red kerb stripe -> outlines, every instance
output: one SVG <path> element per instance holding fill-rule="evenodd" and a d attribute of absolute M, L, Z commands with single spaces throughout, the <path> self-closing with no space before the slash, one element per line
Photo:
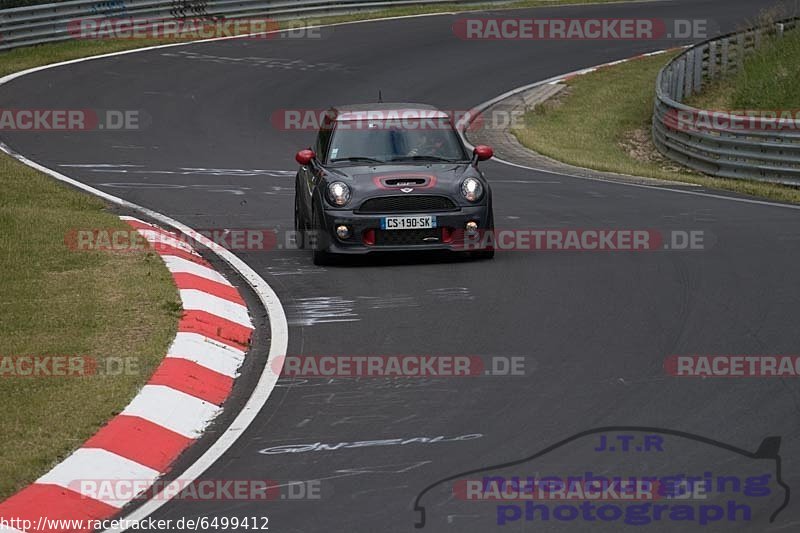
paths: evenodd
<path fill-rule="evenodd" d="M 154 423 L 138 417 L 125 415 L 118 415 L 86 442 L 82 447 L 89 448 L 100 448 L 119 455 L 160 472 L 165 472 L 168 467 L 193 440 Z"/>
<path fill-rule="evenodd" d="M 230 393 L 233 385 L 233 378 L 221 374 L 189 360 L 181 358 L 166 357 L 150 380 L 149 385 L 164 385 L 217 405 L 221 405 Z"/>
<path fill-rule="evenodd" d="M 196 289 L 241 305 L 246 305 L 237 288 L 189 273 L 174 273 L 173 277 L 178 288 L 181 289 Z"/>

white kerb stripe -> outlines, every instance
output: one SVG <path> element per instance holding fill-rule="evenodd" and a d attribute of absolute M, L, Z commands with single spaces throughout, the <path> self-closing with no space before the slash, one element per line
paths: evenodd
<path fill-rule="evenodd" d="M 158 227 L 150 223 L 144 221 L 138 218 L 131 216 L 120 215 L 119 218 L 124 221 L 131 221 L 139 223 L 145 225 L 149 226 L 155 229 L 159 229 Z"/>
<path fill-rule="evenodd" d="M 80 448 L 35 482 L 41 484 L 54 484 L 76 492 L 88 498 L 98 500 L 117 508 L 121 508 L 149 486 L 160 476 L 160 472 L 105 450 L 96 448 Z M 134 482 L 138 486 L 138 491 L 133 491 Z"/>
<path fill-rule="evenodd" d="M 249 328 L 253 328 L 246 306 L 241 305 L 200 290 L 192 289 L 182 289 L 179 291 L 184 310 L 195 310 L 204 311 Z"/>
<path fill-rule="evenodd" d="M 245 355 L 243 351 L 224 345 L 197 333 L 179 332 L 167 353 L 167 357 L 181 358 L 191 361 L 221 374 L 234 378 L 238 376 L 238 369 L 244 361 Z"/>
<path fill-rule="evenodd" d="M 169 255 L 163 255 L 161 256 L 169 270 L 174 273 L 185 273 L 192 274 L 227 285 L 232 286 L 221 274 L 212 269 L 189 260 L 180 257 Z"/>
<path fill-rule="evenodd" d="M 121 414 L 132 416 L 137 416 L 192 439 L 198 438 L 204 429 L 220 411 L 219 407 L 198 398 L 166 386 L 156 385 L 146 385 Z"/>

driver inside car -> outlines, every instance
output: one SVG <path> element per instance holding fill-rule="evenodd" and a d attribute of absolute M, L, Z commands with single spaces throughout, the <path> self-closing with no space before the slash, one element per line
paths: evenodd
<path fill-rule="evenodd" d="M 422 131 L 420 135 L 416 136 L 416 141 L 415 145 L 406 155 L 410 157 L 417 156 L 442 156 L 443 154 L 444 141 L 440 136 L 438 137 L 431 132 Z"/>

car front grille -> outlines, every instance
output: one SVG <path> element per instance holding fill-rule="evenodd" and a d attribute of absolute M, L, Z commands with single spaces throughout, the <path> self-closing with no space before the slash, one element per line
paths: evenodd
<path fill-rule="evenodd" d="M 441 243 L 442 232 L 441 228 L 432 228 L 428 229 L 400 230 L 375 230 L 375 246 L 397 246 L 410 245 L 433 244 Z M 426 238 L 431 239 L 426 241 Z"/>
<path fill-rule="evenodd" d="M 427 195 L 412 195 L 410 196 L 382 196 L 369 199 L 363 202 L 357 212 L 373 214 L 374 213 L 428 212 L 443 211 L 449 211 L 457 209 L 456 205 L 450 199 L 445 196 Z"/>

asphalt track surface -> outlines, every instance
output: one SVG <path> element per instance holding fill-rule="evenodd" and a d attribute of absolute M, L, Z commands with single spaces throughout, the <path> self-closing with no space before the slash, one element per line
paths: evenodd
<path fill-rule="evenodd" d="M 499 252 L 493 261 L 463 262 L 424 258 L 321 268 L 312 265 L 309 253 L 285 250 L 236 252 L 274 287 L 287 311 L 290 327 L 289 354 L 439 354 L 525 357 L 526 376 L 506 377 L 282 381 L 244 437 L 202 477 L 210 479 L 320 480 L 320 498 L 297 501 L 169 502 L 154 517 L 268 517 L 271 532 L 411 531 L 419 518 L 413 504 L 422 490 L 451 475 L 522 459 L 575 434 L 607 426 L 642 426 L 688 432 L 753 453 L 765 437 L 780 436 L 783 479 L 789 486 L 800 487 L 800 389 L 792 379 L 678 379 L 665 376 L 663 361 L 670 354 L 797 354 L 798 348 L 800 221 L 796 210 L 567 177 L 489 162 L 483 166 L 493 185 L 496 222 L 500 228 L 615 228 L 705 231 L 707 249 L 689 252 L 605 253 L 579 252 Z M 453 15 L 336 26 L 320 40 L 229 40 L 147 51 L 47 70 L 14 80 L 0 91 L 0 107 L 140 109 L 153 119 L 146 129 L 137 132 L 9 133 L 2 140 L 31 159 L 112 194 L 166 214 L 195 228 L 292 228 L 294 152 L 312 143 L 312 132 L 282 132 L 270 126 L 270 113 L 285 108 L 324 108 L 332 103 L 374 101 L 380 88 L 385 100 L 423 101 L 448 109 L 465 109 L 519 86 L 580 68 L 685 43 L 642 41 L 465 42 L 452 34 Z M 682 437 L 666 435 L 664 451 L 596 452 L 598 435 L 587 435 L 546 455 L 492 475 L 573 475 L 588 471 L 607 475 L 721 471 L 775 470 L 774 463 Z M 770 3 L 747 0 L 686 0 L 517 11 L 518 16 L 709 18 L 724 31 L 734 30 Z M 498 527 L 494 503 L 458 502 L 445 482 L 423 495 L 427 531 L 622 530 L 621 522 L 519 521 Z M 773 494 L 754 503 L 752 520 L 708 526 L 662 519 L 644 530 L 793 531 L 800 525 L 800 504 L 791 501 L 771 525 L 767 517 L 783 503 L 783 493 L 773 482 Z M 334 449 L 263 455 L 266 448 L 317 443 L 330 444 Z M 403 444 L 350 448 L 335 444 L 396 438 Z M 630 430 L 607 430 L 606 435 L 641 434 Z"/>

